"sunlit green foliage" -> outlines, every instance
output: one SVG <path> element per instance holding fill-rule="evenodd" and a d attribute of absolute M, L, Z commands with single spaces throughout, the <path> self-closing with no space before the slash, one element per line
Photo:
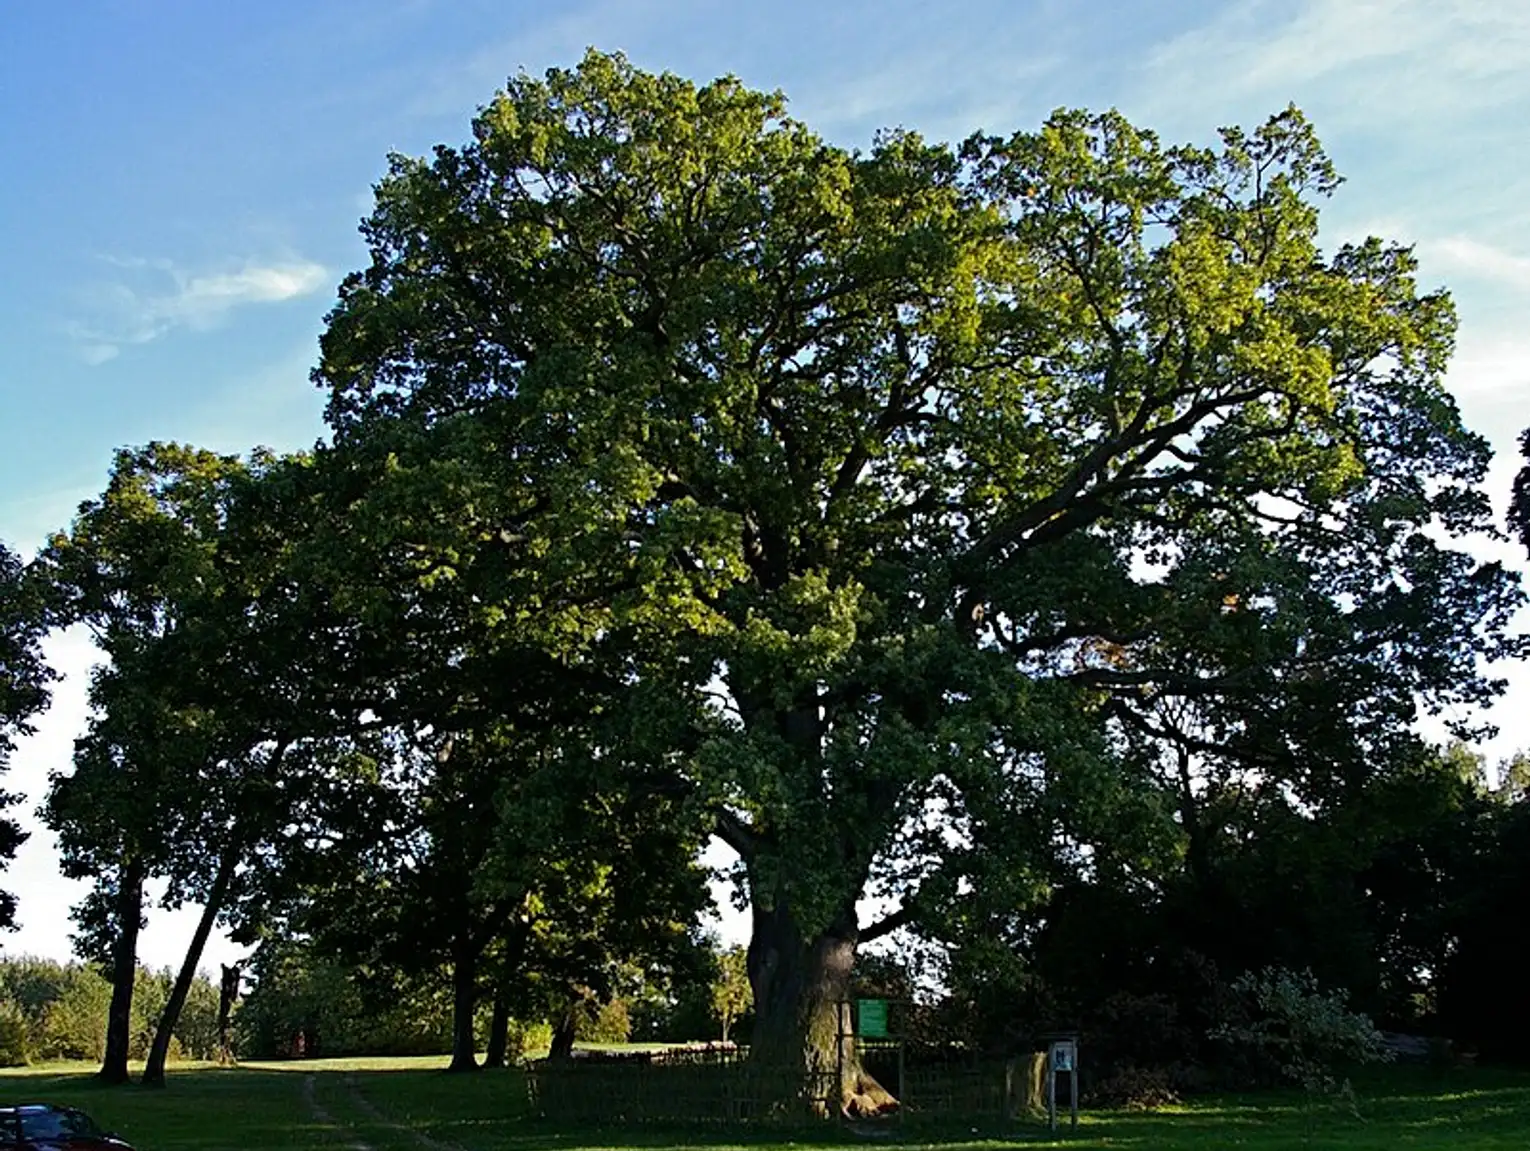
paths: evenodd
<path fill-rule="evenodd" d="M 577 68 L 514 78 L 475 119 L 471 143 L 393 160 L 363 231 L 372 259 L 343 283 L 317 369 L 339 446 L 389 461 L 408 520 L 391 519 L 396 554 L 413 556 L 421 588 L 465 584 L 484 635 L 622 669 L 643 711 L 623 742 L 677 767 L 690 805 L 736 849 L 753 910 L 756 1040 L 824 1063 L 855 945 L 898 922 L 958 932 L 968 890 L 984 890 L 1025 916 L 1071 875 L 1140 876 L 1175 851 L 1175 803 L 1157 779 L 1183 753 L 1217 780 L 1249 773 L 1323 805 L 1388 756 L 1419 713 L 1493 698 L 1479 660 L 1519 650 L 1505 629 L 1521 595 L 1507 572 L 1471 558 L 1460 539 L 1493 528 L 1482 491 L 1487 443 L 1463 428 L 1442 377 L 1455 330 L 1449 298 L 1416 290 L 1409 248 L 1373 238 L 1325 252 L 1318 242 L 1318 207 L 1339 183 L 1309 124 L 1294 108 L 1210 147 L 1171 147 L 1114 113 L 1056 112 L 1040 129 L 945 146 L 893 131 L 859 154 L 832 147 L 787 115 L 783 99 L 725 79 L 701 87 L 592 52 Z M 854 905 L 869 889 L 904 901 L 888 925 L 858 924 Z"/>
<path fill-rule="evenodd" d="M 107 1006 L 111 996 L 111 983 L 91 966 L 25 957 L 0 959 L 0 1056 L 10 1065 L 65 1060 L 100 1061 L 104 1052 Z M 209 1060 L 216 1055 L 217 991 L 204 979 L 197 980 L 175 1030 L 175 1056 Z M 137 991 L 133 1006 L 130 1057 L 139 1061 L 146 1057 L 159 1016 L 174 978 L 169 971 L 154 972 L 140 966 L 136 973 Z"/>

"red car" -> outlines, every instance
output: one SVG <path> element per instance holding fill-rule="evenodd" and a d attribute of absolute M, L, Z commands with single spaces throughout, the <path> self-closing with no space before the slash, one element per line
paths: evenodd
<path fill-rule="evenodd" d="M 133 1151 L 130 1145 L 111 1133 L 103 1132 L 89 1116 L 76 1109 L 43 1104 L 0 1107 L 0 1151 L 23 1149 L 27 1151 Z"/>

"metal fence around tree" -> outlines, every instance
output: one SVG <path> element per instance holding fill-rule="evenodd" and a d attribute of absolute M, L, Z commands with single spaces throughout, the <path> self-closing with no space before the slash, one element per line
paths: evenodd
<path fill-rule="evenodd" d="M 536 1061 L 528 1067 L 528 1082 L 534 1111 L 549 1118 L 568 1123 L 729 1123 L 801 1120 L 816 1106 L 829 1110 L 836 1077 L 833 1072 L 810 1076 L 753 1064 L 744 1048 L 678 1048 L 651 1052 L 583 1053 L 573 1059 Z"/>
<path fill-rule="evenodd" d="M 572 1124 L 716 1124 L 798 1122 L 810 1115 L 839 1113 L 838 1073 L 832 1069 L 820 1074 L 800 1073 L 753 1064 L 746 1049 L 707 1047 L 638 1052 L 582 1053 L 574 1059 L 535 1062 L 528 1067 L 528 1083 L 535 1112 L 558 1122 Z M 899 1098 L 901 1118 L 1003 1123 L 1034 1116 L 1041 1092 L 1043 1058 L 1025 1052 L 1014 1058 L 995 1057 L 958 1045 L 908 1044 L 882 1040 L 856 1040 L 863 1067 Z"/>

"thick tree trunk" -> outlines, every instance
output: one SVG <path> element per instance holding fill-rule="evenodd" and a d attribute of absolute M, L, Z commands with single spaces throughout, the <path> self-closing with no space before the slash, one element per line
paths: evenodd
<path fill-rule="evenodd" d="M 104 1058 L 98 1077 L 103 1082 L 115 1085 L 129 1082 L 128 1062 L 131 1039 L 131 1011 L 137 972 L 136 949 L 142 922 L 142 903 L 145 868 L 138 858 L 130 858 L 124 865 L 120 876 L 117 909 L 118 936 L 113 949 L 112 996 L 108 1012 Z"/>
<path fill-rule="evenodd" d="M 794 1096 L 822 1116 L 838 1112 L 855 1118 L 895 1111 L 898 1102 L 862 1067 L 854 1041 L 848 1000 L 857 939 L 854 905 L 847 906 L 827 930 L 807 939 L 787 906 L 762 909 L 756 901 L 748 963 L 756 1013 L 751 1056 L 767 1074 L 776 1106 L 791 1106 Z"/>
<path fill-rule="evenodd" d="M 212 928 L 220 912 L 241 855 L 240 849 L 235 845 L 229 845 L 221 859 L 203 911 L 170 995 L 159 1021 L 141 1081 L 144 1086 L 161 1087 L 165 1086 L 165 1067 L 172 1038 Z"/>
<path fill-rule="evenodd" d="M 452 947 L 453 975 L 453 1026 L 452 1055 L 448 1072 L 472 1072 L 480 1069 L 476 1054 L 475 1017 L 478 996 L 477 973 L 478 948 L 474 945 L 470 923 L 464 921 L 459 928 Z"/>

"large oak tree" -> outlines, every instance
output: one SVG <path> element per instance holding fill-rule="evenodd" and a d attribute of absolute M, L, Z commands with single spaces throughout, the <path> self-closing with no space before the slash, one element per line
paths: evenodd
<path fill-rule="evenodd" d="M 701 87 L 592 52 L 577 69 L 516 78 L 475 118 L 471 143 L 393 160 L 363 228 L 371 264 L 343 282 L 316 372 L 341 446 L 429 437 L 457 480 L 437 509 L 435 553 L 454 564 L 491 554 L 503 575 L 491 605 L 509 625 L 572 649 L 627 649 L 631 686 L 655 704 L 635 738 L 679 770 L 694 805 L 738 853 L 752 908 L 756 1057 L 842 1081 L 817 1094 L 862 1110 L 888 1101 L 835 1040 L 856 946 L 966 891 L 989 847 L 1012 874 L 1068 845 L 1086 861 L 1156 740 L 1297 760 L 1324 740 L 1326 763 L 1347 762 L 1428 707 L 1479 702 L 1493 694 L 1476 661 L 1511 650 L 1503 630 L 1519 594 L 1508 574 L 1474 561 L 1452 541 L 1488 526 L 1485 441 L 1465 430 L 1441 379 L 1455 330 L 1449 298 L 1415 290 L 1411 251 L 1376 239 L 1323 251 L 1316 207 L 1339 183 L 1305 120 L 1293 108 L 1212 148 L 1168 147 L 1114 113 L 1057 112 L 1039 130 L 970 138 L 959 150 L 893 131 L 862 153 L 833 147 L 787 116 L 783 100 L 726 79 Z M 870 892 L 904 901 L 889 918 L 863 924 L 856 904 Z M 1170 737 L 1160 722 L 1170 699 L 1191 719 Z"/>

